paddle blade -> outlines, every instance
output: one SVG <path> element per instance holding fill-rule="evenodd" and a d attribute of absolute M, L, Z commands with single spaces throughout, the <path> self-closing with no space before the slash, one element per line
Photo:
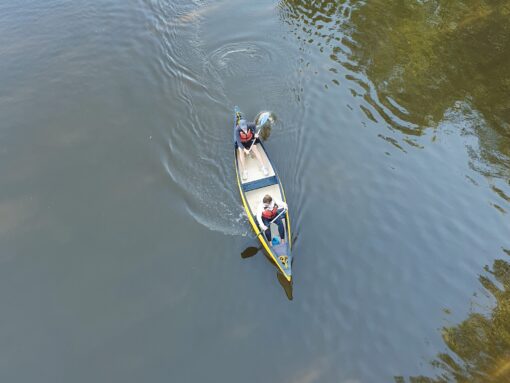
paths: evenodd
<path fill-rule="evenodd" d="M 257 126 L 261 127 L 265 125 L 268 121 L 270 117 L 271 113 L 266 111 L 267 112 L 260 112 L 257 116 L 255 122 Z"/>
<path fill-rule="evenodd" d="M 268 139 L 270 134 L 273 123 L 277 120 L 275 116 L 272 112 L 268 111 L 261 111 L 257 116 L 255 120 L 255 122 L 260 133 L 261 138 L 265 140 Z"/>
<path fill-rule="evenodd" d="M 244 259 L 249 258 L 257 254 L 257 253 L 260 249 L 256 247 L 248 247 L 241 253 L 241 257 Z"/>

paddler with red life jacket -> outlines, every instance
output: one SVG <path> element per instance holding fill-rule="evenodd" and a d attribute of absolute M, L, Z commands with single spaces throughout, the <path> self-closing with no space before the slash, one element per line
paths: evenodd
<path fill-rule="evenodd" d="M 273 199 L 270 195 L 266 194 L 263 198 L 262 203 L 259 204 L 256 217 L 261 230 L 265 232 L 265 235 L 268 242 L 271 242 L 271 235 L 270 224 L 273 219 L 277 226 L 282 245 L 285 242 L 285 238 L 284 221 L 285 214 L 280 214 L 288 208 L 285 202 Z"/>
<path fill-rule="evenodd" d="M 251 146 L 258 137 L 258 133 L 255 133 L 256 125 L 252 123 L 248 124 L 245 119 L 240 119 L 238 124 L 235 130 L 235 136 L 237 145 L 239 152 L 239 158 L 241 166 L 242 172 L 242 179 L 245 180 L 248 178 L 248 171 L 245 166 L 245 156 L 250 153 L 250 148 L 259 162 L 263 175 L 266 176 L 269 174 L 267 168 L 265 167 L 261 156 L 256 145 Z"/>

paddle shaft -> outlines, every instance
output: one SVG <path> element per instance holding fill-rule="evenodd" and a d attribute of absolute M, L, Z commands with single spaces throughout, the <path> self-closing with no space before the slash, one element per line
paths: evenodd
<path fill-rule="evenodd" d="M 277 218 L 278 218 L 283 214 L 288 211 L 286 210 L 288 209 L 283 209 L 283 211 L 279 214 L 272 220 L 269 223 L 270 226 Z M 263 231 L 262 231 L 257 234 L 257 237 L 262 234 L 263 234 Z M 269 226 L 267 227 L 269 228 Z"/>
<path fill-rule="evenodd" d="M 271 220 L 269 224 L 273 223 L 273 222 L 288 210 L 284 209 L 283 210 L 280 214 L 279 214 L 272 220 Z"/>
<path fill-rule="evenodd" d="M 269 112 L 266 112 L 259 114 L 259 124 L 255 127 L 258 127 L 258 129 L 256 133 L 252 143 L 249 149 L 248 148 L 248 153 L 250 152 L 254 145 L 262 128 L 262 127 L 268 120 L 270 116 Z"/>
<path fill-rule="evenodd" d="M 261 126 L 255 134 L 251 145 L 249 149 L 248 150 L 248 154 L 252 149 L 252 148 L 254 145 L 258 137 L 257 137 L 260 132 L 261 128 Z"/>

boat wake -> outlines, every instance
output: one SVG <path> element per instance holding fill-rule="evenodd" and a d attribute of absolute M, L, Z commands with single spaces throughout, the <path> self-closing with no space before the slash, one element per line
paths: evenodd
<path fill-rule="evenodd" d="M 273 42 L 261 41 L 259 35 L 245 35 L 234 39 L 239 34 L 226 32 L 220 36 L 208 34 L 207 20 L 212 14 L 221 15 L 221 8 L 229 7 L 227 3 L 197 2 L 172 2 L 162 0 L 147 3 L 147 22 L 161 56 L 151 69 L 153 83 L 160 88 L 163 96 L 162 105 L 172 105 L 172 110 L 166 111 L 168 122 L 160 126 L 159 155 L 161 163 L 176 187 L 179 198 L 185 201 L 187 211 L 197 222 L 211 230 L 230 235 L 247 235 L 251 232 L 239 199 L 232 155 L 232 128 L 230 118 L 234 104 L 252 104 L 256 100 L 256 110 L 247 110 L 249 118 L 254 118 L 256 111 L 295 102 L 293 71 L 286 69 L 270 71 L 261 76 L 260 67 L 269 68 L 287 60 L 282 50 Z M 236 32 L 239 26 L 227 24 Z"/>
<path fill-rule="evenodd" d="M 246 218 L 236 192 L 237 190 L 231 187 L 235 181 L 234 169 L 230 168 L 226 161 L 218 162 L 210 160 L 214 154 L 202 155 L 192 150 L 182 150 L 174 148 L 168 139 L 168 146 L 161 151 L 160 156 L 161 162 L 166 172 L 178 190 L 179 196 L 185 203 L 187 212 L 195 221 L 211 230 L 234 236 L 250 234 Z"/>

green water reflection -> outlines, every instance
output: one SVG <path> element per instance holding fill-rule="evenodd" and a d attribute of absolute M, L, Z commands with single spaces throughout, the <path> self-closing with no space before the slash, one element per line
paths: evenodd
<path fill-rule="evenodd" d="M 396 382 L 426 383 L 461 382 L 505 383 L 510 381 L 510 263 L 502 258 L 493 262 L 492 268 L 486 267 L 485 274 L 480 276 L 479 280 L 485 292 L 496 301 L 494 308 L 486 314 L 475 312 L 470 313 L 467 319 L 456 325 L 442 328 L 442 337 L 450 352 L 439 353 L 431 364 L 440 370 L 440 375 L 436 377 L 428 377 L 424 376 L 412 377 L 407 380 L 402 377 L 396 377 Z M 505 250 L 506 254 L 510 255 L 509 251 Z"/>
<path fill-rule="evenodd" d="M 280 2 L 281 19 L 292 28 L 295 36 L 306 46 L 313 46 L 332 60 L 331 81 L 336 85 L 347 84 L 353 96 L 364 100 L 360 108 L 371 121 L 387 125 L 392 130 L 400 133 L 399 140 L 421 148 L 427 143 L 415 141 L 426 134 L 432 135 L 452 113 L 461 118 L 462 134 L 475 135 L 479 147 L 467 149 L 472 161 L 471 166 L 488 178 L 492 190 L 506 203 L 510 202 L 508 190 L 510 171 L 510 54 L 510 0 L 432 0 L 428 1 L 374 0 L 365 2 L 284 0 Z M 442 329 L 442 338 L 450 351 L 438 355 L 432 363 L 440 371 L 437 377 L 395 377 L 396 382 L 510 382 L 510 264 L 502 259 L 496 261 L 479 280 L 482 286 L 495 299 L 495 307 L 486 310 L 486 314 L 472 312 L 462 323 Z M 384 137 L 398 147 L 402 148 L 397 139 Z M 504 186 L 496 186 L 495 179 Z M 496 206 L 504 214 L 506 209 Z"/>
<path fill-rule="evenodd" d="M 484 175 L 502 178 L 507 184 L 510 174 L 510 37 L 510 0 L 432 0 L 428 1 L 408 0 L 374 0 L 365 2 L 284 0 L 280 2 L 281 19 L 293 27 L 296 38 L 309 45 L 314 45 L 332 59 L 331 82 L 337 84 L 348 83 L 354 96 L 361 97 L 365 102 L 360 107 L 369 120 L 386 124 L 392 129 L 405 135 L 401 140 L 413 146 L 422 147 L 423 143 L 416 144 L 415 139 L 431 128 L 437 128 L 451 112 L 465 117 L 466 133 L 477 136 L 479 149 L 470 151 L 473 167 Z M 497 194 L 508 203 L 510 197 L 499 187 Z M 397 139 L 380 136 L 401 149 Z"/>

